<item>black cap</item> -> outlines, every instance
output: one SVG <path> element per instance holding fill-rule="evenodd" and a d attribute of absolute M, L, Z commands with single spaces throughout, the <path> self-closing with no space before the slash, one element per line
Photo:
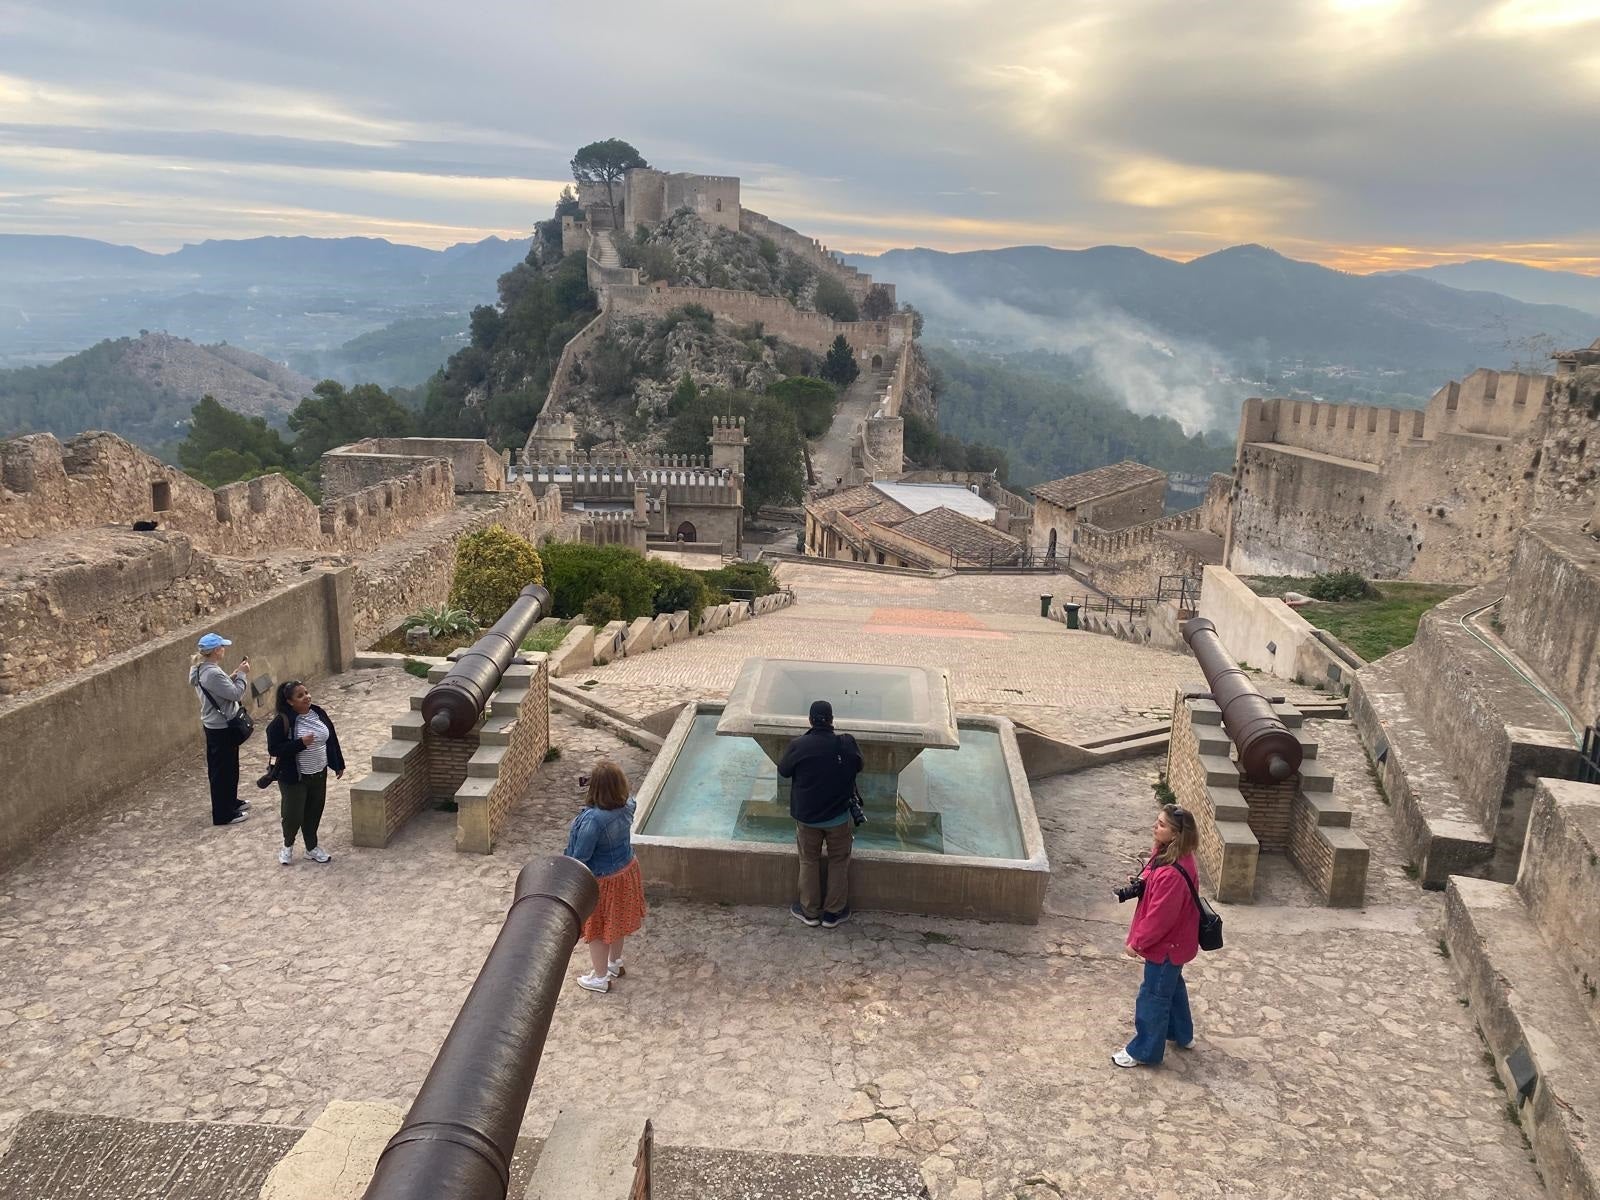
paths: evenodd
<path fill-rule="evenodd" d="M 812 726 L 831 726 L 833 722 L 833 712 L 831 703 L 825 700 L 816 700 L 810 705 L 809 714 L 809 719 Z"/>

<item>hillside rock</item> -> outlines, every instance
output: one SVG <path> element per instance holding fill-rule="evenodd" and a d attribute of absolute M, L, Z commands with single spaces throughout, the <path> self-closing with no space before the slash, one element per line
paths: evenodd
<path fill-rule="evenodd" d="M 120 358 L 119 367 L 148 384 L 191 405 L 208 393 L 225 407 L 250 416 L 269 416 L 290 411 L 310 392 L 315 382 L 259 355 L 228 345 L 205 346 L 163 333 L 147 333 L 130 341 Z"/>
<path fill-rule="evenodd" d="M 617 238 L 625 264 L 641 266 L 648 278 L 663 279 L 673 285 L 723 288 L 786 297 L 800 309 L 813 310 L 817 276 L 814 268 L 796 255 L 744 233 L 710 225 L 685 208 L 649 230 L 636 230 L 633 238 Z"/>

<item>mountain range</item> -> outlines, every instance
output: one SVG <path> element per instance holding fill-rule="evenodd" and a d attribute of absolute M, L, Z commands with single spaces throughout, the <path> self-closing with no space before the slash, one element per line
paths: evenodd
<path fill-rule="evenodd" d="M 1600 276 L 1537 268 L 1518 263 L 1487 259 L 1477 259 L 1396 273 L 1428 279 L 1456 289 L 1492 292 L 1528 303 L 1564 305 L 1600 317 Z"/>
<path fill-rule="evenodd" d="M 497 278 L 526 257 L 531 241 L 493 237 L 437 251 L 370 238 L 273 237 L 195 243 L 164 255 L 77 237 L 0 235 L 0 368 L 48 364 L 102 340 L 135 335 L 142 330 L 162 330 L 200 342 L 241 345 L 278 361 L 339 362 L 338 349 L 353 339 L 401 321 L 450 319 L 459 330 L 466 330 L 471 307 L 495 300 Z M 444 361 L 443 354 L 413 377 L 385 380 L 414 385 Z"/>

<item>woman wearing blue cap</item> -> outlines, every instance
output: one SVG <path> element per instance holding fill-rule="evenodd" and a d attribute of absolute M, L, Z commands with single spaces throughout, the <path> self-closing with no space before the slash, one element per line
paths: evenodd
<path fill-rule="evenodd" d="M 238 797 L 239 774 L 238 741 L 228 723 L 241 707 L 248 685 L 249 661 L 243 658 L 230 676 L 222 667 L 225 650 L 232 643 L 215 632 L 208 632 L 198 640 L 198 652 L 192 658 L 188 681 L 200 698 L 200 715 L 206 742 L 206 757 L 213 825 L 241 824 L 248 817 L 247 804 Z"/>

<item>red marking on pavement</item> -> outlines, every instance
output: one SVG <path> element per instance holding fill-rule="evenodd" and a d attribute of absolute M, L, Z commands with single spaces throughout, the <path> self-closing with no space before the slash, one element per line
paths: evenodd
<path fill-rule="evenodd" d="M 968 613 L 956 611 L 914 608 L 899 608 L 887 607 L 874 609 L 867 622 L 868 626 L 889 625 L 907 627 L 986 630 L 986 625 L 980 620 Z"/>
<path fill-rule="evenodd" d="M 1008 633 L 984 629 L 949 629 L 910 625 L 881 625 L 870 621 L 866 627 L 873 633 L 885 633 L 937 638 L 954 638 L 1000 640 L 1011 640 L 1012 635 Z"/>

